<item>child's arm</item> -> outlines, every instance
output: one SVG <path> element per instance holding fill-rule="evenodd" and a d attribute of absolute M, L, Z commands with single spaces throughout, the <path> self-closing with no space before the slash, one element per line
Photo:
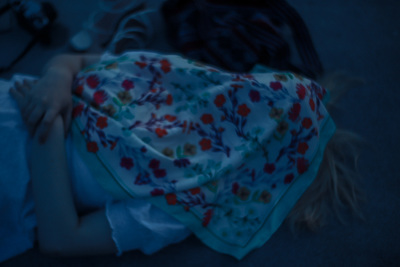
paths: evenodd
<path fill-rule="evenodd" d="M 42 77 L 34 85 L 25 83 L 21 85 L 17 83 L 15 86 L 17 90 L 25 96 L 21 109 L 21 114 L 25 121 L 31 134 L 38 132 L 41 139 L 44 143 L 51 125 L 57 115 L 61 115 L 64 122 L 64 127 L 67 132 L 71 120 L 72 106 L 72 97 L 71 90 L 74 77 L 81 69 L 98 61 L 100 57 L 93 55 L 59 55 L 50 60 L 44 69 Z M 26 87 L 32 87 L 32 90 L 22 90 Z M 11 89 L 11 93 L 14 93 Z"/>
<path fill-rule="evenodd" d="M 111 236 L 111 229 L 107 220 L 104 209 L 81 217 L 79 217 L 74 205 L 68 172 L 64 140 L 64 128 L 62 118 L 57 115 L 50 129 L 46 144 L 40 144 L 38 134 L 34 135 L 30 158 L 30 168 L 33 184 L 33 188 L 38 225 L 38 237 L 40 249 L 44 252 L 59 255 L 77 255 L 100 254 L 116 252 L 116 248 Z"/>
<path fill-rule="evenodd" d="M 111 229 L 107 220 L 104 209 L 81 217 L 79 217 L 74 205 L 67 165 L 66 154 L 64 144 L 64 126 L 63 119 L 60 114 L 54 114 L 54 119 L 48 125 L 48 141 L 44 144 L 40 144 L 41 136 L 39 130 L 34 133 L 29 161 L 33 187 L 38 226 L 38 236 L 40 248 L 45 252 L 63 255 L 83 255 L 115 252 L 116 248 L 111 236 Z M 90 60 L 98 60 L 94 57 L 78 56 L 59 56 L 50 63 L 46 73 L 53 71 L 65 73 L 64 78 L 70 78 L 84 66 L 91 63 Z M 37 91 L 31 92 L 38 87 L 31 88 L 33 84 L 16 85 L 16 89 L 11 89 L 10 92 L 18 104 L 20 111 L 30 105 L 31 98 Z M 70 87 L 44 87 L 39 89 L 53 90 L 61 94 L 63 89 L 70 94 Z M 51 78 L 57 76 L 52 74 Z"/>

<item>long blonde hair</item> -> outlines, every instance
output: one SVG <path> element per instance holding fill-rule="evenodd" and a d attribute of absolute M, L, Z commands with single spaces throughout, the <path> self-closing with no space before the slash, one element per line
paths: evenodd
<path fill-rule="evenodd" d="M 317 175 L 314 181 L 298 201 L 286 219 L 292 230 L 299 228 L 305 228 L 311 230 L 316 230 L 326 223 L 328 216 L 333 213 L 338 217 L 340 221 L 344 222 L 343 214 L 344 210 L 348 210 L 358 217 L 363 218 L 360 205 L 364 198 L 360 184 L 360 178 L 357 169 L 357 163 L 359 147 L 362 142 L 360 137 L 355 134 L 348 131 L 341 130 L 337 130 L 325 149 L 324 156 Z M 325 77 L 320 83 L 324 86 L 329 89 L 331 96 L 331 101 L 327 108 L 332 108 L 340 96 L 350 89 L 362 83 L 360 79 L 352 78 L 342 73 L 335 73 Z"/>

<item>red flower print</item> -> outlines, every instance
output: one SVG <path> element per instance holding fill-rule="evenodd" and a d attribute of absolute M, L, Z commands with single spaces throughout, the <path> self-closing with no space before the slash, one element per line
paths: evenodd
<path fill-rule="evenodd" d="M 124 88 L 127 91 L 133 88 L 134 88 L 134 84 L 133 81 L 129 80 L 124 80 L 121 85 L 123 89 Z"/>
<path fill-rule="evenodd" d="M 220 95 L 217 95 L 214 101 L 214 103 L 218 108 L 223 106 L 226 101 L 225 96 L 222 94 L 218 94 Z"/>
<path fill-rule="evenodd" d="M 208 210 L 204 213 L 204 215 L 202 224 L 205 228 L 208 225 L 213 215 L 213 211 L 214 210 L 210 209 Z"/>
<path fill-rule="evenodd" d="M 107 119 L 107 117 L 102 116 L 98 118 L 96 124 L 96 125 L 98 128 L 103 129 L 108 126 Z"/>
<path fill-rule="evenodd" d="M 233 88 L 238 89 L 239 88 L 243 88 L 243 85 L 235 84 L 234 84 L 229 85 Z"/>
<path fill-rule="evenodd" d="M 284 179 L 284 184 L 288 184 L 292 182 L 294 178 L 294 174 L 290 173 L 292 174 L 287 174 Z"/>
<path fill-rule="evenodd" d="M 107 95 L 106 95 L 105 91 L 101 91 L 103 90 L 99 91 L 98 91 L 94 93 L 93 98 L 95 103 L 99 105 L 104 103 L 107 99 Z"/>
<path fill-rule="evenodd" d="M 251 173 L 252 181 L 254 181 L 256 173 L 255 174 L 255 169 L 253 169 Z"/>
<path fill-rule="evenodd" d="M 236 182 L 232 184 L 232 192 L 235 196 L 237 194 L 240 186 L 238 186 L 240 185 Z"/>
<path fill-rule="evenodd" d="M 165 196 L 166 200 L 169 205 L 176 205 L 177 203 L 177 199 L 176 194 L 172 193 L 167 194 Z"/>
<path fill-rule="evenodd" d="M 258 197 L 258 201 L 259 201 L 265 204 L 270 202 L 272 197 L 271 193 L 266 190 L 264 190 L 260 193 L 262 194 Z"/>
<path fill-rule="evenodd" d="M 165 73 L 166 73 L 170 72 L 171 68 L 171 64 L 168 60 L 164 59 L 160 61 L 162 71 Z"/>
<path fill-rule="evenodd" d="M 297 150 L 297 152 L 303 155 L 305 154 L 309 147 L 307 143 L 306 142 L 302 142 L 300 143 L 299 144 Z"/>
<path fill-rule="evenodd" d="M 96 75 L 91 75 L 87 77 L 86 80 L 87 85 L 92 89 L 98 88 L 97 87 L 100 83 L 99 77 Z"/>
<path fill-rule="evenodd" d="M 205 151 L 210 149 L 211 147 L 211 140 L 209 139 L 203 138 L 199 143 L 201 147 L 201 150 Z"/>
<path fill-rule="evenodd" d="M 180 158 L 182 159 L 175 159 L 174 161 L 174 165 L 180 168 L 183 167 L 185 167 L 191 164 L 190 160 L 189 160 L 185 158 Z"/>
<path fill-rule="evenodd" d="M 117 143 L 118 142 L 113 141 L 115 142 L 112 142 L 111 145 L 110 150 L 113 150 L 115 147 Z"/>
<path fill-rule="evenodd" d="M 182 128 L 182 129 L 183 134 L 186 130 L 187 126 L 187 122 L 186 119 L 183 123 Z"/>
<path fill-rule="evenodd" d="M 271 174 L 275 171 L 276 167 L 275 169 L 275 164 L 266 163 L 264 166 L 264 172 L 270 174 Z"/>
<path fill-rule="evenodd" d="M 82 104 L 79 105 L 74 107 L 72 113 L 72 117 L 75 118 L 81 115 L 82 112 L 84 108 L 84 105 Z"/>
<path fill-rule="evenodd" d="M 159 196 L 164 194 L 164 190 L 162 189 L 154 188 L 156 189 L 154 189 L 149 193 L 153 196 Z"/>
<path fill-rule="evenodd" d="M 278 81 L 286 82 L 288 79 L 286 75 L 284 74 L 277 73 L 272 76 Z"/>
<path fill-rule="evenodd" d="M 142 147 L 140 148 L 142 149 L 140 149 L 142 153 L 146 153 L 147 152 L 147 148 L 144 146 Z"/>
<path fill-rule="evenodd" d="M 173 98 L 171 94 L 168 94 L 167 98 L 166 99 L 166 104 L 168 105 L 172 105 L 173 101 Z"/>
<path fill-rule="evenodd" d="M 308 160 L 303 157 L 302 158 L 298 158 L 297 161 L 297 169 L 299 174 L 302 174 L 306 172 L 308 168 Z"/>
<path fill-rule="evenodd" d="M 157 129 L 156 127 L 155 132 L 158 136 L 160 138 L 161 138 L 169 133 L 164 129 L 158 128 Z"/>
<path fill-rule="evenodd" d="M 195 195 L 200 193 L 201 191 L 200 187 L 197 187 L 189 190 L 192 195 Z"/>
<path fill-rule="evenodd" d="M 302 122 L 302 126 L 307 129 L 309 129 L 312 125 L 312 120 L 309 118 L 304 118 Z"/>
<path fill-rule="evenodd" d="M 128 170 L 130 170 L 134 165 L 133 159 L 129 157 L 123 157 L 120 162 L 120 166 L 127 169 Z"/>
<path fill-rule="evenodd" d="M 148 167 L 152 169 L 158 169 L 160 165 L 160 161 L 156 159 L 152 159 L 149 164 Z"/>
<path fill-rule="evenodd" d="M 85 145 L 87 146 L 87 150 L 90 152 L 95 153 L 99 150 L 98 146 L 96 142 L 89 142 Z"/>
<path fill-rule="evenodd" d="M 209 68 L 210 69 L 206 69 L 211 72 L 219 73 L 219 71 L 215 69 Z"/>
<path fill-rule="evenodd" d="M 243 104 L 239 106 L 238 109 L 237 113 L 242 116 L 245 117 L 252 111 L 247 107 L 247 105 L 245 104 Z"/>
<path fill-rule="evenodd" d="M 135 62 L 135 65 L 139 66 L 142 70 L 144 68 L 148 65 L 147 64 L 146 62 Z"/>
<path fill-rule="evenodd" d="M 300 113 L 301 107 L 302 106 L 298 103 L 294 103 L 292 107 L 289 112 L 289 119 L 293 121 L 294 122 L 298 117 Z"/>
<path fill-rule="evenodd" d="M 259 102 L 260 100 L 260 95 L 259 91 L 255 90 L 251 90 L 249 93 L 249 96 L 252 102 Z"/>
<path fill-rule="evenodd" d="M 312 111 L 315 111 L 315 103 L 313 99 L 311 98 L 310 97 L 309 104 L 310 106 Z"/>
<path fill-rule="evenodd" d="M 162 178 L 166 176 L 166 174 L 167 174 L 165 169 L 155 169 L 154 168 L 153 173 L 156 178 Z"/>
<path fill-rule="evenodd" d="M 116 62 L 112 62 L 114 63 L 109 63 L 111 64 L 106 65 L 105 69 L 107 70 L 116 69 L 118 68 L 118 63 Z"/>
<path fill-rule="evenodd" d="M 296 88 L 297 90 L 296 92 L 299 98 L 299 99 L 303 100 L 305 98 L 306 92 L 306 88 L 301 84 L 297 84 Z"/>
<path fill-rule="evenodd" d="M 82 95 L 84 88 L 82 85 L 80 85 L 76 87 L 74 93 L 76 94 L 74 95 L 80 96 Z"/>
<path fill-rule="evenodd" d="M 282 89 L 282 84 L 278 81 L 274 82 L 270 82 L 270 87 L 275 91 Z"/>
<path fill-rule="evenodd" d="M 237 196 L 243 201 L 246 201 L 249 197 L 251 193 L 251 192 L 247 187 L 243 186 L 239 188 Z"/>
<path fill-rule="evenodd" d="M 241 79 L 239 75 L 237 75 L 236 78 L 235 78 L 231 81 L 244 81 L 242 78 Z"/>
<path fill-rule="evenodd" d="M 176 116 L 168 115 L 166 115 L 164 116 L 167 121 L 172 122 L 176 120 Z"/>
<path fill-rule="evenodd" d="M 204 124 L 208 124 L 213 123 L 214 120 L 212 115 L 210 114 L 203 114 L 201 118 L 201 119 Z"/>

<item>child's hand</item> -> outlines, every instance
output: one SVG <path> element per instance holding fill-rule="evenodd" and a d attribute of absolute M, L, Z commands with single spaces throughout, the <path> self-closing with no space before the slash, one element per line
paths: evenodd
<path fill-rule="evenodd" d="M 23 118 L 31 135 L 37 134 L 42 142 L 45 142 L 49 131 L 52 124 L 57 115 L 61 115 L 63 118 L 65 131 L 67 131 L 71 120 L 72 104 L 71 88 L 72 84 L 72 75 L 58 70 L 50 70 L 40 79 L 36 82 L 28 81 L 24 80 L 23 84 L 17 82 L 14 87 L 9 90 L 11 94 L 17 102 Z"/>

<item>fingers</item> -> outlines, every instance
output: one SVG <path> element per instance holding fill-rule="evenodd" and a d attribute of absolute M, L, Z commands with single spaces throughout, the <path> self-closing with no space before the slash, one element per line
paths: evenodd
<path fill-rule="evenodd" d="M 64 130 L 67 132 L 71 120 L 72 110 L 72 104 L 68 104 L 68 95 L 65 97 L 54 92 L 53 88 L 45 82 L 29 80 L 25 80 L 22 82 L 16 82 L 13 88 L 10 89 L 10 93 L 17 103 L 21 112 L 21 114 L 30 133 L 38 138 L 43 144 L 46 140 L 53 122 L 57 115 L 62 115 L 64 122 Z"/>
<path fill-rule="evenodd" d="M 50 128 L 56 117 L 58 113 L 54 110 L 49 110 L 44 116 L 37 127 L 36 132 L 36 134 L 39 138 L 39 142 L 44 143 L 45 143 L 46 140 L 48 136 L 50 129 Z"/>
<path fill-rule="evenodd" d="M 44 114 L 44 110 L 43 109 L 39 107 L 35 107 L 32 112 L 29 113 L 27 117 L 23 117 L 26 119 L 24 119 L 28 127 L 30 134 L 33 136 L 35 132 L 36 127 L 39 122 L 42 118 Z"/>
<path fill-rule="evenodd" d="M 24 79 L 22 83 L 18 81 L 14 83 L 14 88 L 25 97 L 29 95 L 30 90 L 37 84 L 37 80 L 28 80 Z"/>
<path fill-rule="evenodd" d="M 29 95 L 29 94 L 31 87 L 29 83 L 24 80 L 23 83 L 17 82 L 15 82 L 14 86 L 18 92 L 20 92 L 24 97 L 28 97 Z"/>
<path fill-rule="evenodd" d="M 24 100 L 24 96 L 18 91 L 14 88 L 10 88 L 9 91 L 12 97 L 16 100 L 17 104 L 20 109 L 23 107 Z"/>
<path fill-rule="evenodd" d="M 37 79 L 33 80 L 29 80 L 25 79 L 23 80 L 23 84 L 26 84 L 24 85 L 31 87 L 29 88 L 33 88 L 33 86 L 37 84 L 38 80 Z"/>
<path fill-rule="evenodd" d="M 29 93 L 31 88 L 31 84 L 26 81 L 22 82 L 24 83 L 17 82 L 14 84 L 14 88 L 10 88 L 9 92 L 15 100 L 16 100 L 21 113 L 21 115 L 25 122 L 28 122 L 28 118 L 30 118 L 31 114 L 34 110 L 36 106 L 35 103 L 31 102 L 30 101 Z M 31 124 L 33 123 L 32 121 Z"/>
<path fill-rule="evenodd" d="M 29 93 L 31 88 L 31 84 L 25 81 L 23 82 L 25 83 L 16 82 L 14 83 L 14 87 L 10 89 L 10 93 L 17 102 L 18 105 L 21 112 L 25 111 L 25 110 L 30 102 L 30 97 Z"/>
<path fill-rule="evenodd" d="M 33 81 L 24 80 L 23 83 L 17 82 L 14 84 L 14 88 L 11 88 L 10 91 L 11 94 L 17 102 L 21 113 L 21 115 L 27 126 L 29 133 L 33 135 L 37 124 L 43 115 L 44 110 L 30 99 L 30 90 L 35 85 Z"/>
<path fill-rule="evenodd" d="M 46 103 L 43 98 L 34 98 L 31 90 L 37 82 L 36 80 L 28 80 L 24 79 L 22 83 L 17 81 L 14 85 L 15 89 L 11 89 L 10 92 L 17 101 L 23 120 L 24 120 L 31 135 L 33 135 L 37 126 L 40 122 L 44 115 L 46 111 Z"/>
<path fill-rule="evenodd" d="M 70 105 L 66 110 L 66 111 L 63 115 L 64 127 L 65 133 L 65 135 L 66 137 L 69 130 L 70 125 L 72 116 L 72 105 Z"/>
<path fill-rule="evenodd" d="M 30 116 L 31 113 L 35 110 L 37 106 L 36 103 L 30 102 L 32 103 L 25 103 L 24 107 L 21 110 L 21 114 L 24 119 L 24 120 L 28 121 L 27 120 Z"/>
<path fill-rule="evenodd" d="M 23 96 L 20 92 L 13 88 L 10 88 L 10 93 L 12 97 L 16 100 L 18 106 L 21 111 L 21 116 L 25 123 L 27 127 L 30 134 L 31 135 L 33 135 L 35 131 L 36 126 L 44 114 L 44 110 L 40 107 L 35 105 L 31 105 L 27 108 L 25 110 L 27 111 L 23 112 L 24 108 L 25 100 Z"/>

